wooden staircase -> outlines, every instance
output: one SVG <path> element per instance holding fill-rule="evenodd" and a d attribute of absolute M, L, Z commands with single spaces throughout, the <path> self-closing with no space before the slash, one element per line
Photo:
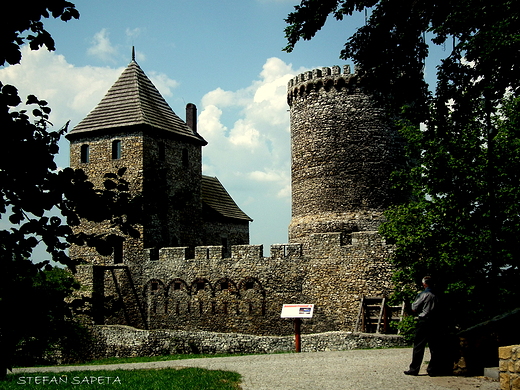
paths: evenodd
<path fill-rule="evenodd" d="M 398 306 L 388 306 L 386 297 L 363 297 L 361 301 L 355 327 L 355 332 L 372 333 L 393 333 L 390 325 L 391 321 L 401 321 L 404 313 L 404 302 Z"/>

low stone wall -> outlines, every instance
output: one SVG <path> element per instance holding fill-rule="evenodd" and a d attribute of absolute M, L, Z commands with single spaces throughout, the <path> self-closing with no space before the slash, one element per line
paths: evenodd
<path fill-rule="evenodd" d="M 182 353 L 203 353 L 207 354 L 226 353 L 265 353 L 288 352 L 295 350 L 294 336 L 262 336 L 233 333 L 197 332 L 168 330 L 164 329 L 150 330 L 143 330 L 121 325 L 105 325 L 93 327 L 93 343 L 90 351 L 93 358 L 148 356 L 152 356 Z M 301 334 L 301 352 L 307 352 L 402 346 L 407 344 L 401 336 L 394 335 L 368 334 L 337 331 L 315 334 Z"/>
<path fill-rule="evenodd" d="M 499 347 L 499 355 L 500 389 L 503 390 L 520 390 L 520 345 L 514 345 L 510 346 Z"/>

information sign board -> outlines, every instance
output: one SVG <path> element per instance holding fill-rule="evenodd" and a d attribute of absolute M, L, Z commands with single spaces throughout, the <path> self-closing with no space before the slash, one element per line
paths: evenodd
<path fill-rule="evenodd" d="M 282 308 L 281 318 L 312 318 L 313 314 L 314 304 L 284 304 Z"/>

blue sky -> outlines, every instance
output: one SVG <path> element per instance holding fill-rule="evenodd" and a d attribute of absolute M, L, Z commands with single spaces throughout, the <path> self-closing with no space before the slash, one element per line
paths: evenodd
<path fill-rule="evenodd" d="M 299 2 L 295 0 L 150 0 L 146 2 L 130 0 L 72 0 L 81 15 L 80 19 L 67 22 L 47 20 L 45 25 L 57 43 L 55 52 L 23 50 L 22 64 L 0 68 L 0 81 L 18 86 L 22 96 L 32 94 L 47 101 L 52 109 L 51 120 L 57 128 L 70 120 L 72 128 L 94 108 L 130 61 L 132 45 L 136 47 L 136 60 L 177 114 L 184 119 L 186 102 L 196 103 L 199 116 L 198 131 L 209 143 L 203 150 L 203 174 L 218 177 L 238 204 L 254 221 L 250 226 L 251 244 L 263 244 L 266 254 L 271 244 L 287 242 L 287 230 L 290 219 L 290 149 L 289 116 L 285 95 L 288 80 L 305 70 L 349 63 L 338 58 L 345 41 L 364 20 L 364 13 L 340 22 L 331 19 L 312 41 L 300 41 L 292 53 L 283 53 L 285 18 Z M 58 162 L 60 166 L 68 166 L 68 142 L 63 141 Z"/>

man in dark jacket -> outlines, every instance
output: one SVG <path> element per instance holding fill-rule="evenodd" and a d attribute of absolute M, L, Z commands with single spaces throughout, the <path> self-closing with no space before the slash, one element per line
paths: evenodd
<path fill-rule="evenodd" d="M 425 276 L 422 280 L 424 291 L 419 294 L 412 305 L 412 312 L 418 316 L 418 322 L 416 328 L 414 342 L 412 361 L 408 370 L 403 372 L 407 375 L 418 375 L 423 358 L 426 345 L 429 344 L 430 353 L 431 357 L 428 366 L 427 371 L 430 376 L 438 375 L 437 360 L 438 332 L 438 299 L 433 290 L 434 285 L 431 277 Z"/>

